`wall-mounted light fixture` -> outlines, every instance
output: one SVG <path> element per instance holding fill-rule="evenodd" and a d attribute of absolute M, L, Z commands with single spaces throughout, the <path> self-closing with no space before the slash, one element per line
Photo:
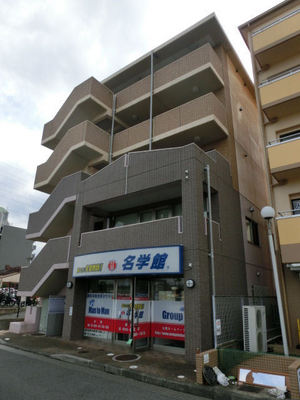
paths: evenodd
<path fill-rule="evenodd" d="M 73 282 L 71 281 L 67 281 L 66 286 L 69 290 L 70 289 L 73 287 Z"/>

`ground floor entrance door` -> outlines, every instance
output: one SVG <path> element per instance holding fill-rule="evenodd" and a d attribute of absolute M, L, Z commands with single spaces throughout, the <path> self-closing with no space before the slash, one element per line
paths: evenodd
<path fill-rule="evenodd" d="M 137 277 L 132 278 L 118 279 L 116 283 L 116 313 L 115 336 L 116 341 L 124 341 L 128 344 L 132 345 L 134 349 L 147 349 L 150 345 L 151 326 L 150 309 L 150 284 L 149 280 Z"/>

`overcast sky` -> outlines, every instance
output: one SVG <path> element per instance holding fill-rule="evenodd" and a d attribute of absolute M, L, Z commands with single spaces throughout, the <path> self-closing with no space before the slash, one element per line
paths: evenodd
<path fill-rule="evenodd" d="M 50 151 L 40 145 L 44 123 L 52 119 L 74 87 L 92 75 L 100 81 L 119 69 L 187 28 L 212 12 L 216 13 L 225 31 L 251 76 L 250 56 L 237 28 L 241 24 L 279 3 L 275 0 L 255 0 L 244 2 L 233 0 L 101 0 L 0 0 L 0 185 L 0 205 L 9 210 L 9 222 L 13 225 L 26 228 L 29 213 L 37 211 L 46 199 L 47 195 L 33 189 L 36 167 L 48 159 Z"/>

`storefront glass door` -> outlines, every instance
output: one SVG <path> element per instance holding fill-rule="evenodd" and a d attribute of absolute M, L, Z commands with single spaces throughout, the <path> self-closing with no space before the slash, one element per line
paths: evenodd
<path fill-rule="evenodd" d="M 150 307 L 149 284 L 148 280 L 139 278 L 132 278 L 128 279 L 121 279 L 117 280 L 116 307 L 116 314 L 115 339 L 118 341 L 125 341 L 130 344 L 135 348 L 149 347 L 150 343 Z"/>

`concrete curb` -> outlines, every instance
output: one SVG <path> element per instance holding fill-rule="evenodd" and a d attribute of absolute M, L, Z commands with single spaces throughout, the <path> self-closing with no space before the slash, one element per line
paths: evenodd
<path fill-rule="evenodd" d="M 82 360 L 78 357 L 63 357 L 63 354 L 58 354 L 57 357 L 55 355 L 36 350 L 31 350 L 12 343 L 10 343 L 0 339 L 0 344 L 30 353 L 36 354 L 63 362 L 79 365 L 88 368 L 94 369 L 114 375 L 122 376 L 131 379 L 181 392 L 204 397 L 215 400 L 269 400 L 274 398 L 263 392 L 258 393 L 242 392 L 235 387 L 225 388 L 221 386 L 208 386 L 204 385 L 180 382 L 169 379 L 163 378 L 129 369 L 89 360 Z"/>

